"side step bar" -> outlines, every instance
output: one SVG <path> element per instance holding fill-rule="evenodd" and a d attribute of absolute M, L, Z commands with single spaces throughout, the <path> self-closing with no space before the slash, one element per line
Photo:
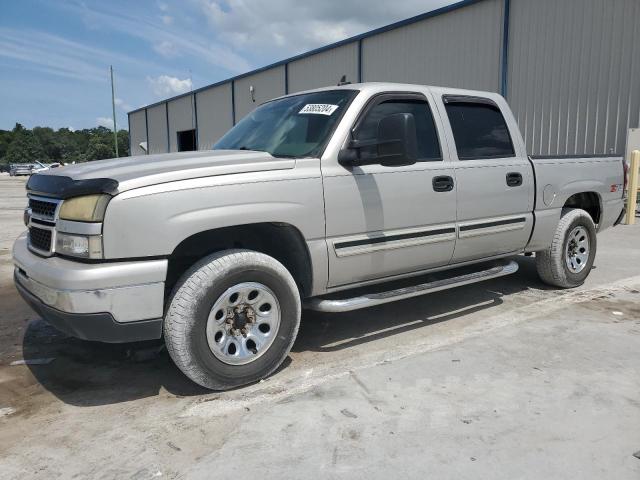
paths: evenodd
<path fill-rule="evenodd" d="M 457 287 L 504 276 L 515 273 L 519 267 L 515 261 L 510 260 L 483 270 L 473 272 L 434 281 L 378 293 L 371 293 L 351 298 L 336 299 L 314 298 L 308 299 L 304 307 L 313 310 L 324 312 L 344 312 L 378 305 Z"/>

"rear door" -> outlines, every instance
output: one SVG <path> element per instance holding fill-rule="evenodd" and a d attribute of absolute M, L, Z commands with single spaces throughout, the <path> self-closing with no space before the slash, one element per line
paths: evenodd
<path fill-rule="evenodd" d="M 376 95 L 369 100 L 354 123 L 349 126 L 355 139 L 370 140 L 377 135 L 377 125 L 384 116 L 399 113 L 411 113 L 415 118 L 419 158 L 415 164 L 403 166 L 384 166 L 377 164 L 348 167 L 338 163 L 336 153 L 322 159 L 322 167 L 325 198 L 326 231 L 329 254 L 329 286 L 333 287 L 410 273 L 448 264 L 452 256 L 455 244 L 455 222 L 456 200 L 453 165 L 443 153 L 442 140 L 436 127 L 431 99 L 426 89 L 424 93 L 383 93 Z"/>
<path fill-rule="evenodd" d="M 452 146 L 451 156 L 456 156 L 455 173 L 457 184 L 457 240 L 452 263 L 456 263 L 508 253 L 521 251 L 527 243 L 533 226 L 534 181 L 532 167 L 517 135 L 510 135 L 511 131 L 517 132 L 517 125 L 502 97 L 492 95 L 480 96 L 440 93 L 436 98 Z"/>

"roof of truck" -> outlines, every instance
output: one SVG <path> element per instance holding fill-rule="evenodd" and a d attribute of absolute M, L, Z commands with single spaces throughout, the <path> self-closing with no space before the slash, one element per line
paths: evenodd
<path fill-rule="evenodd" d="M 451 88 L 442 86 L 426 85 L 402 83 L 384 82 L 364 82 L 360 83 L 351 83 L 335 86 L 330 86 L 307 90 L 291 93 L 277 97 L 271 100 L 309 93 L 341 89 L 348 90 L 358 90 L 363 92 L 374 93 L 390 91 L 407 92 L 426 89 L 440 93 L 469 96 L 500 97 L 498 93 L 494 92 L 455 88 Z"/>

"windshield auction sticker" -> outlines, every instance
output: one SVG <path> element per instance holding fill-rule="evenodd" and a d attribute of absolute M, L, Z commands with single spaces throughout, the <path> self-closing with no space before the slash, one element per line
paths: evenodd
<path fill-rule="evenodd" d="M 306 104 L 299 112 L 299 114 L 315 114 L 331 116 L 338 107 L 338 105 L 324 104 Z"/>

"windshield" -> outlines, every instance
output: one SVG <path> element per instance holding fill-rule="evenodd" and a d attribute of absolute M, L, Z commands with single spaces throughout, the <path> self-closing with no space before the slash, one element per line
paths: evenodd
<path fill-rule="evenodd" d="M 318 156 L 326 144 L 334 128 L 351 101 L 358 91 L 341 89 L 298 95 L 275 100 L 262 105 L 248 115 L 220 139 L 213 147 L 217 150 L 250 150 L 265 151 L 276 157 L 301 157 Z"/>

